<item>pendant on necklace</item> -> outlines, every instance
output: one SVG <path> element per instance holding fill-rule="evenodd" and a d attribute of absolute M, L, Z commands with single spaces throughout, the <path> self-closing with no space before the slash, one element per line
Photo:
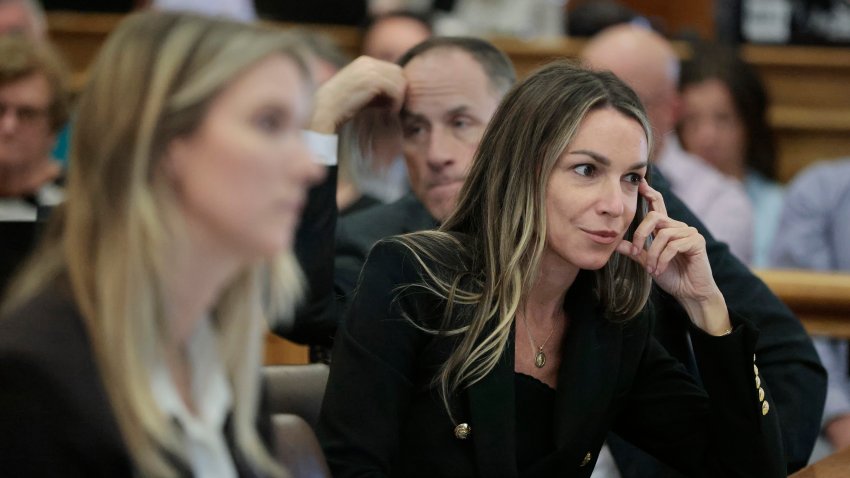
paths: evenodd
<path fill-rule="evenodd" d="M 546 358 L 545 354 L 541 348 L 537 353 L 535 357 L 535 366 L 538 368 L 543 368 L 546 363 Z"/>

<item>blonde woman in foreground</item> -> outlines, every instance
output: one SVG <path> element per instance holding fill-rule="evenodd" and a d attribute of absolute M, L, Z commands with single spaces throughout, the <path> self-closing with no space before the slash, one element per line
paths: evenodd
<path fill-rule="evenodd" d="M 47 236 L 8 294 L 0 324 L 0 474 L 7 476 L 182 476 L 217 477 L 282 475 L 257 432 L 259 374 L 266 317 L 288 315 L 301 294 L 300 273 L 290 247 L 308 187 L 323 177 L 300 133 L 309 118 L 312 92 L 308 73 L 293 42 L 280 32 L 188 15 L 145 13 L 127 18 L 105 43 L 80 101 L 71 154 L 67 203 L 54 212 Z"/>

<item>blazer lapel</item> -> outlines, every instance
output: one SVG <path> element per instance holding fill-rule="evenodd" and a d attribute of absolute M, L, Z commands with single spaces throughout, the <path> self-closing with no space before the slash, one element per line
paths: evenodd
<path fill-rule="evenodd" d="M 610 419 L 608 415 L 609 404 L 613 397 L 621 354 L 621 327 L 602 318 L 593 287 L 593 273 L 582 271 L 569 292 L 566 301 L 567 312 L 570 321 L 563 352 L 555 407 L 557 416 L 556 431 L 556 445 L 559 450 L 582 457 L 587 451 L 588 443 Z"/>
<path fill-rule="evenodd" d="M 582 271 L 567 295 L 566 306 L 570 322 L 564 347 L 555 406 L 556 420 L 556 451 L 568 463 L 575 461 L 577 467 L 588 450 L 590 439 L 606 428 L 610 403 L 613 397 L 621 354 L 621 326 L 609 322 L 601 316 L 593 287 L 593 273 Z M 512 330 L 506 350 L 493 371 L 466 391 L 476 464 L 480 476 L 518 477 L 516 466 L 516 410 L 514 384 L 514 331 Z"/>
<path fill-rule="evenodd" d="M 516 449 L 514 375 L 513 330 L 505 351 L 494 369 L 480 381 L 467 390 L 472 440 L 477 468 L 480 476 L 489 477 L 493 476 L 508 477 L 517 477 L 516 462 Z"/>

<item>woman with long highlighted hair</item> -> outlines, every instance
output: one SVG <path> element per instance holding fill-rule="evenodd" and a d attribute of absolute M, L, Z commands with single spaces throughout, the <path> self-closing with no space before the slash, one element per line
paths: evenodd
<path fill-rule="evenodd" d="M 767 385 L 759 378 L 754 355 L 757 331 L 746 319 L 730 312 L 712 276 L 703 237 L 692 227 L 668 217 L 663 198 L 646 179 L 652 134 L 644 111 L 635 93 L 610 73 L 589 72 L 568 63 L 555 63 L 538 70 L 508 92 L 483 135 L 456 208 L 438 229 L 381 240 L 371 251 L 346 320 L 339 329 L 318 431 L 334 476 L 530 476 L 589 476 L 606 435 L 613 431 L 689 476 L 786 476 L 780 436 Z M 653 282 L 685 309 L 690 320 L 690 335 L 702 384 L 697 384 L 681 364 L 670 356 L 652 337 L 653 312 L 647 302 Z"/>

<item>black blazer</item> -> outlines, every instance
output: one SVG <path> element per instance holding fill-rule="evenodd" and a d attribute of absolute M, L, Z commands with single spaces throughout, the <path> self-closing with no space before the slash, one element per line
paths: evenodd
<path fill-rule="evenodd" d="M 712 337 L 695 329 L 691 333 L 705 390 L 698 386 L 677 360 L 669 356 L 651 335 L 651 319 L 647 314 L 622 325 L 602 319 L 594 294 L 592 275 L 583 271 L 569 292 L 566 302 L 570 324 L 565 341 L 555 408 L 555 451 L 523 476 L 589 476 L 607 432 L 612 429 L 690 476 L 786 476 L 777 417 L 771 410 L 764 413 L 755 383 L 753 362 L 757 332 L 745 319 L 734 317 L 735 330 L 730 336 Z M 429 293 L 413 288 L 399 290 L 399 286 L 421 282 L 419 265 L 402 245 L 383 240 L 371 252 L 347 320 L 337 336 L 330 376 L 319 422 L 319 435 L 334 476 L 480 476 L 484 477 L 517 476 L 516 457 L 513 346 L 509 343 L 496 369 L 451 401 L 454 422 L 450 419 L 430 380 L 453 347 L 455 338 L 437 338 L 413 326 L 402 313 L 431 326 L 440 322 L 444 305 Z M 468 440 L 457 440 L 452 430 L 460 422 L 469 424 L 473 430 Z M 765 403 L 773 402 L 764 379 Z"/>
<path fill-rule="evenodd" d="M 670 189 L 669 184 L 655 168 L 651 168 L 651 184 L 663 195 L 670 217 L 696 227 L 706 240 L 706 246 L 714 277 L 730 309 L 744 317 L 761 332 L 756 346 L 761 374 L 770 384 L 781 426 L 785 457 L 789 473 L 806 465 L 820 429 L 820 422 L 826 394 L 826 373 L 821 365 L 808 334 L 794 315 L 749 269 L 732 255 L 726 245 L 714 239 L 704 226 Z M 374 207 L 343 218 L 336 225 L 335 255 L 300 255 L 313 267 L 321 266 L 323 271 L 333 270 L 331 274 L 323 273 L 320 281 L 312 281 L 311 308 L 298 316 L 293 330 L 284 336 L 303 342 L 328 344 L 350 303 L 364 262 L 371 247 L 384 237 L 433 228 L 438 224 L 412 194 L 393 203 Z M 656 337 L 672 355 L 685 364 L 693 362 L 688 336 L 689 321 L 685 312 L 671 296 L 655 291 L 652 300 L 656 307 L 657 322 L 654 331 Z M 625 478 L 641 478 L 645 476 L 660 476 L 657 469 L 633 468 L 627 464 L 621 452 L 618 461 Z M 309 241 L 325 243 L 323 250 L 334 249 L 333 224 L 326 224 L 323 234 L 313 235 Z M 333 201 L 333 188 L 327 188 L 325 194 Z"/>
<path fill-rule="evenodd" d="M 0 448 L 0 475 L 19 477 L 133 477 L 134 469 L 120 432 L 95 361 L 85 326 L 66 285 L 61 283 L 35 298 L 7 317 L 0 318 Z M 247 477 L 258 476 L 236 452 L 232 454 L 239 476 Z M 235 450 L 229 420 L 225 431 L 231 450 Z M 191 471 L 175 463 L 182 476 L 192 476 Z M 264 426 L 267 435 L 270 427 Z"/>

